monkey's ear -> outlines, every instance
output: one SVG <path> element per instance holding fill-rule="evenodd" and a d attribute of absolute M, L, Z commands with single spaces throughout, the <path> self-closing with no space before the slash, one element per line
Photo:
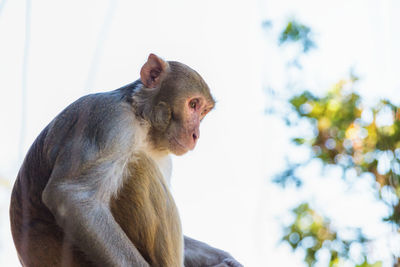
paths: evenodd
<path fill-rule="evenodd" d="M 160 83 L 161 79 L 167 71 L 169 67 L 169 64 L 154 54 L 150 54 L 147 61 L 142 67 L 140 72 L 141 80 L 145 87 L 149 88 L 153 88 L 157 87 Z"/>

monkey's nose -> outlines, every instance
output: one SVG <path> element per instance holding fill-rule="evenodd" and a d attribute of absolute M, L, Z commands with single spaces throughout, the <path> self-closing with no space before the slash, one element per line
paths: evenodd
<path fill-rule="evenodd" d="M 200 136 L 200 132 L 198 128 L 196 128 L 193 130 L 192 137 L 195 144 L 196 142 L 199 138 Z"/>
<path fill-rule="evenodd" d="M 192 136 L 194 141 L 195 142 L 196 142 L 198 138 L 198 135 L 195 133 L 194 132 Z"/>

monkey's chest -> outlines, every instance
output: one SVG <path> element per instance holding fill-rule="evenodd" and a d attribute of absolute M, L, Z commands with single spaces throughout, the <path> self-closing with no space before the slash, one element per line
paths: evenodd
<path fill-rule="evenodd" d="M 128 174 L 122 187 L 118 195 L 111 203 L 111 209 L 115 218 L 132 242 L 151 266 L 182 266 L 183 260 L 183 239 L 180 220 L 176 206 L 171 194 L 159 170 L 150 159 L 143 157 L 128 165 Z"/>

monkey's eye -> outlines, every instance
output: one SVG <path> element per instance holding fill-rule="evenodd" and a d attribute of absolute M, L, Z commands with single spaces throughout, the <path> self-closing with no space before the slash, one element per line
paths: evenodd
<path fill-rule="evenodd" d="M 190 101 L 189 104 L 190 108 L 195 109 L 197 108 L 199 100 L 198 99 L 194 99 Z"/>

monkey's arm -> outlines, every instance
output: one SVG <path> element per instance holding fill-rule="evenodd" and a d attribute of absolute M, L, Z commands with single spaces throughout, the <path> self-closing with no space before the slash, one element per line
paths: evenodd
<path fill-rule="evenodd" d="M 62 228 L 67 239 L 82 251 L 90 261 L 94 262 L 96 266 L 149 266 L 118 224 L 114 219 L 110 210 L 109 203 L 111 198 L 117 191 L 119 186 L 122 182 L 125 164 L 128 159 L 128 148 L 132 139 L 131 134 L 125 124 L 131 122 L 124 122 L 109 112 L 104 119 L 95 114 L 87 119 L 82 115 L 77 122 L 68 129 L 63 126 L 69 123 L 62 119 L 56 120 L 49 135 L 47 145 L 50 149 L 47 153 L 50 157 L 53 151 L 58 152 L 54 156 L 54 166 L 48 182 L 42 194 L 43 203 L 48 207 L 54 216 L 58 225 Z M 89 128 L 92 124 L 96 124 L 96 132 Z M 73 120 L 72 115 L 65 114 L 66 118 Z"/>
<path fill-rule="evenodd" d="M 204 243 L 185 236 L 184 239 L 184 263 L 185 267 L 211 266 L 220 267 L 228 267 L 226 266 L 235 267 L 244 267 L 238 262 L 228 253 L 219 249 L 214 248 Z"/>
<path fill-rule="evenodd" d="M 74 244 L 93 262 L 98 266 L 149 266 L 119 226 L 115 221 L 110 211 L 106 194 L 100 186 L 108 186 L 95 178 L 100 177 L 104 179 L 119 179 L 119 177 L 112 176 L 108 173 L 102 172 L 104 165 L 99 165 L 89 170 L 85 173 L 75 176 L 76 181 L 64 181 L 53 182 L 49 184 L 43 194 L 43 200 L 52 212 L 55 217 L 57 222 L 62 228 L 68 240 Z"/>

